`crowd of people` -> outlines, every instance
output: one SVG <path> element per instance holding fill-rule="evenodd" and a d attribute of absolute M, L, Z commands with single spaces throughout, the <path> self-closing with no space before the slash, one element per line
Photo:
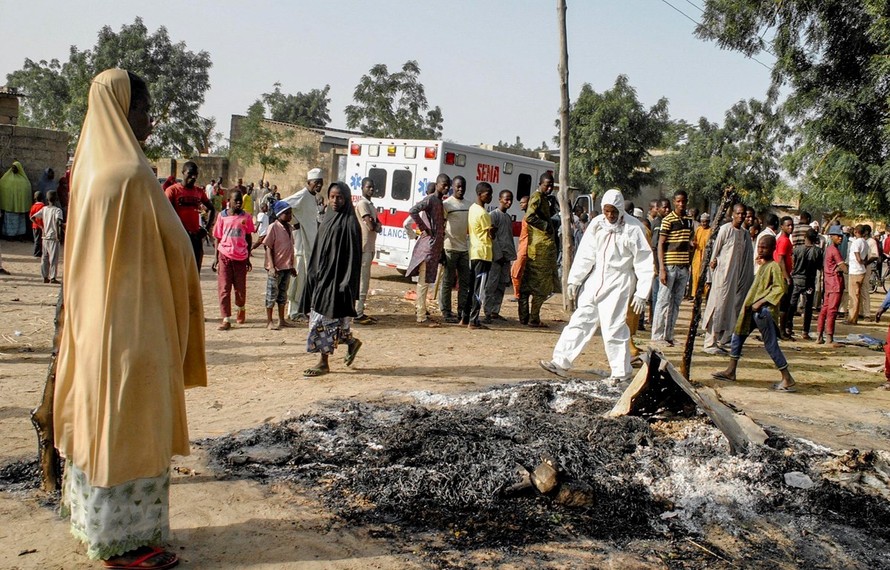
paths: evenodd
<path fill-rule="evenodd" d="M 796 219 L 767 212 L 760 219 L 754 210 L 738 202 L 727 212 L 708 251 L 713 231 L 710 214 L 687 210 L 687 195 L 683 190 L 675 193 L 672 200 L 652 200 L 647 218 L 616 190 L 610 190 L 602 197 L 602 213 L 591 220 L 577 248 L 569 277 L 567 294 L 579 305 L 554 348 L 552 360 L 540 362 L 545 370 L 564 377 L 597 328 L 601 329 L 613 382 L 629 381 L 633 357 L 639 352 L 631 337 L 641 326 L 648 310 L 652 330 L 651 345 L 657 348 L 674 347 L 674 334 L 681 300 L 701 296 L 704 302 L 702 351 L 731 358 L 728 369 L 711 374 L 717 380 L 734 381 L 744 342 L 755 329 L 782 378 L 772 386 L 779 392 L 793 392 L 795 383 L 778 341 L 797 340 L 834 344 L 835 320 L 844 315 L 846 324 L 855 325 L 870 316 L 869 287 L 873 271 L 881 279 L 890 247 L 890 235 L 873 235 L 870 225 L 845 226 L 833 219 L 822 234 L 822 225 L 804 210 Z M 885 389 L 890 389 L 890 330 L 885 345 Z M 878 320 L 890 306 L 889 292 L 874 319 Z M 795 329 L 794 320 L 799 313 L 803 316 L 800 329 Z M 814 311 L 818 311 L 815 334 L 811 331 Z"/>
<path fill-rule="evenodd" d="M 141 147 L 152 131 L 149 90 L 141 77 L 115 68 L 93 78 L 88 108 L 71 169 L 57 184 L 50 169 L 34 194 L 18 162 L 0 180 L 3 234 L 14 239 L 25 235 L 30 218 L 44 282 L 55 282 L 63 236 L 65 253 L 63 298 L 54 401 L 55 445 L 66 461 L 61 505 L 75 535 L 106 568 L 170 568 L 179 562 L 177 554 L 162 547 L 169 534 L 170 459 L 190 453 L 184 388 L 206 385 L 204 313 L 200 282 L 205 243 L 212 237 L 222 331 L 246 322 L 247 275 L 252 269 L 251 253 L 262 247 L 267 328 L 275 331 L 302 323 L 307 327 L 306 350 L 319 358 L 303 375 L 313 378 L 331 372 L 330 357 L 341 343 L 347 346 L 343 364 L 351 366 L 362 346 L 352 324 L 373 325 L 377 320 L 367 313 L 370 270 L 381 225 L 373 204 L 374 180 L 364 178 L 356 201 L 346 183 L 334 182 L 325 191 L 322 170 L 309 170 L 305 188 L 283 199 L 269 182 L 223 188 L 219 180 L 200 187 L 198 164 L 184 162 L 181 181 L 171 176 L 158 192 L 158 181 Z M 565 293 L 577 307 L 556 341 L 551 360 L 539 364 L 550 373 L 565 377 L 596 331 L 600 329 L 613 383 L 627 382 L 639 350 L 632 337 L 649 323 L 655 347 L 673 346 L 682 299 L 701 295 L 705 300 L 703 351 L 729 357 L 728 368 L 712 373 L 720 381 L 735 381 L 743 346 L 755 329 L 782 377 L 772 388 L 789 393 L 795 384 L 779 341 L 797 338 L 833 343 L 836 319 L 843 312 L 851 325 L 869 317 L 868 285 L 875 261 L 880 276 L 890 241 L 864 225 L 847 228 L 834 221 L 825 230 L 804 211 L 796 220 L 734 204 L 724 220 L 713 220 L 688 208 L 685 191 L 652 202 L 647 216 L 615 189 L 603 193 L 600 213 L 575 211 L 569 227 L 561 228 L 552 197 L 554 178 L 550 172 L 541 175 L 537 189 L 519 201 L 523 216 L 518 247 L 513 240 L 512 193 L 481 181 L 469 196 L 466 179 L 441 174 L 411 210 L 405 227 L 416 240 L 406 275 L 418 278 L 414 320 L 422 326 L 443 326 L 429 312 L 430 285 L 443 321 L 479 331 L 507 317 L 504 302 L 510 284 L 519 324 L 542 329 L 541 306 L 559 287 L 560 233 L 570 231 L 575 250 Z M 874 318 L 890 309 L 889 293 Z M 803 318 L 800 330 L 793 324 L 799 305 Z M 819 310 L 815 336 L 810 331 L 815 310 Z M 890 376 L 890 343 L 885 370 Z"/>
<path fill-rule="evenodd" d="M 45 283 L 59 284 L 57 273 L 61 248 L 65 226 L 64 222 L 68 204 L 68 183 L 70 172 L 66 173 L 60 180 L 56 180 L 54 171 L 51 167 L 44 170 L 34 190 L 21 162 L 16 159 L 0 179 L 0 235 L 7 240 L 26 240 L 33 239 L 34 247 L 33 256 L 41 259 L 41 272 Z M 2 248 L 0 248 L 0 275 L 10 275 L 9 271 L 3 267 Z"/>

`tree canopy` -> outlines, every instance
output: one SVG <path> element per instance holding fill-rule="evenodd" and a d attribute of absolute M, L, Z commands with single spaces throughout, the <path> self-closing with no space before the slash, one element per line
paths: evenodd
<path fill-rule="evenodd" d="M 58 59 L 36 62 L 26 59 L 22 68 L 7 75 L 7 84 L 28 95 L 22 101 L 21 125 L 63 130 L 71 134 L 75 145 L 85 116 L 90 82 L 95 75 L 106 69 L 120 67 L 141 76 L 148 84 L 152 99 L 153 134 L 149 139 L 146 151 L 151 157 L 167 154 L 188 156 L 207 149 L 208 129 L 212 124 L 198 112 L 209 86 L 210 55 L 205 51 L 193 52 L 188 50 L 184 42 L 173 43 L 164 26 L 151 34 L 139 17 L 131 25 L 124 25 L 117 33 L 108 25 L 99 31 L 96 45 L 84 51 L 72 45 L 67 62 L 61 63 Z"/>
<path fill-rule="evenodd" d="M 416 61 L 410 60 L 404 64 L 399 72 L 389 73 L 387 66 L 383 64 L 373 65 L 368 74 L 363 75 L 355 89 L 353 96 L 354 104 L 345 108 L 347 126 L 352 129 L 359 129 L 369 136 L 380 137 L 429 139 L 441 138 L 443 118 L 441 110 L 438 106 L 430 108 L 423 85 L 419 81 L 420 67 Z"/>
<path fill-rule="evenodd" d="M 584 191 L 599 194 L 610 188 L 618 188 L 629 197 L 636 195 L 642 186 L 656 181 L 657 175 L 649 165 L 649 150 L 659 146 L 669 125 L 668 102 L 664 97 L 648 109 L 643 106 L 625 75 L 619 75 L 612 89 L 597 94 L 589 84 L 584 84 L 576 101 L 571 105 L 569 122 L 570 158 L 569 162 L 570 184 Z"/>
<path fill-rule="evenodd" d="M 263 171 L 262 176 L 263 181 L 268 172 L 282 172 L 286 170 L 293 158 L 307 153 L 308 149 L 299 147 L 294 144 L 294 137 L 286 131 L 274 131 L 265 124 L 264 107 L 261 101 L 257 101 L 249 107 L 247 115 L 240 123 L 235 138 L 230 141 L 230 156 L 238 159 L 247 165 L 260 165 Z"/>
<path fill-rule="evenodd" d="M 727 111 L 722 126 L 702 118 L 694 126 L 679 122 L 679 140 L 653 162 L 664 174 L 664 181 L 673 189 L 684 189 L 693 199 L 718 200 L 727 186 L 733 186 L 745 204 L 760 209 L 769 205 L 779 180 L 781 142 L 785 134 L 785 129 L 770 106 L 760 100 L 740 101 Z"/>
<path fill-rule="evenodd" d="M 262 101 L 266 108 L 271 119 L 277 121 L 309 127 L 324 127 L 331 121 L 328 106 L 330 102 L 329 92 L 331 87 L 327 85 L 322 89 L 314 89 L 306 93 L 286 94 L 281 91 L 281 83 L 275 82 L 273 92 L 262 94 Z"/>
<path fill-rule="evenodd" d="M 890 0 L 865 0 L 854 2 L 847 0 L 785 0 L 781 2 L 764 2 L 760 0 L 706 0 L 702 23 L 697 30 L 699 37 L 716 40 L 721 47 L 739 51 L 750 56 L 767 50 L 776 56 L 769 98 L 776 99 L 781 87 L 790 92 L 780 111 L 794 130 L 795 139 L 786 164 L 791 174 L 799 177 L 807 205 L 864 213 L 887 213 L 890 202 L 890 84 L 887 80 L 890 68 Z"/>
<path fill-rule="evenodd" d="M 514 144 L 501 140 L 500 139 L 496 146 L 512 150 L 543 151 L 550 150 L 545 140 L 536 148 L 532 148 L 525 146 L 520 137 L 516 135 Z"/>

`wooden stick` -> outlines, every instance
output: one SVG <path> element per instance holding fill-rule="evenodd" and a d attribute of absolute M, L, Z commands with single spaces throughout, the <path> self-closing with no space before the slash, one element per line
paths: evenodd
<path fill-rule="evenodd" d="M 42 398 L 40 405 L 31 411 L 30 417 L 36 431 L 38 440 L 38 459 L 41 471 L 41 486 L 44 491 L 55 492 L 61 490 L 61 458 L 54 445 L 54 427 L 53 408 L 57 359 L 59 344 L 59 335 L 63 321 L 63 295 L 60 287 L 54 320 L 55 332 L 53 339 L 53 347 Z"/>
<path fill-rule="evenodd" d="M 697 330 L 701 319 L 701 305 L 711 253 L 721 224 L 729 207 L 734 203 L 737 197 L 734 188 L 730 186 L 724 192 L 721 205 L 718 211 L 712 231 L 707 243 L 700 272 L 697 289 L 693 294 L 693 306 L 692 315 L 684 349 L 680 372 L 686 379 L 690 379 L 690 368 Z"/>
<path fill-rule="evenodd" d="M 568 81 L 569 77 L 566 19 L 566 0 L 557 0 L 560 57 L 558 67 L 561 99 L 560 112 L 560 143 L 559 184 L 558 201 L 561 213 L 562 241 L 562 265 L 561 286 L 564 310 L 572 312 L 575 308 L 575 301 L 568 299 L 567 291 L 568 277 L 570 271 L 573 255 L 572 211 L 569 201 L 569 160 L 570 156 L 569 137 L 569 112 L 570 105 Z"/>
<path fill-rule="evenodd" d="M 730 564 L 734 567 L 737 567 L 733 562 L 715 553 L 711 550 L 707 548 L 688 537 L 687 536 L 686 540 L 695 546 L 707 553 L 721 560 Z"/>

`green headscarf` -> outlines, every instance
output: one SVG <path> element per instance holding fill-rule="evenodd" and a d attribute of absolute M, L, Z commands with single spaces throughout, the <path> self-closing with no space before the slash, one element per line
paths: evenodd
<path fill-rule="evenodd" d="M 17 213 L 25 213 L 29 212 L 33 200 L 31 183 L 25 174 L 24 169 L 20 162 L 14 161 L 12 166 L 0 179 L 0 210 Z M 17 168 L 17 173 L 13 170 Z"/>

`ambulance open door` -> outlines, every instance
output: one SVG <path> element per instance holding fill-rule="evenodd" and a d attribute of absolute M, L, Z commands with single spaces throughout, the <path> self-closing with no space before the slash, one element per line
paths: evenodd
<path fill-rule="evenodd" d="M 415 182 L 415 166 L 410 164 L 368 163 L 365 175 L 374 181 L 375 189 L 373 200 L 378 212 L 378 218 L 383 228 L 377 239 L 377 251 L 375 259 L 379 264 L 395 267 L 404 270 L 407 266 L 413 244 L 403 226 L 410 208 L 416 201 Z"/>

